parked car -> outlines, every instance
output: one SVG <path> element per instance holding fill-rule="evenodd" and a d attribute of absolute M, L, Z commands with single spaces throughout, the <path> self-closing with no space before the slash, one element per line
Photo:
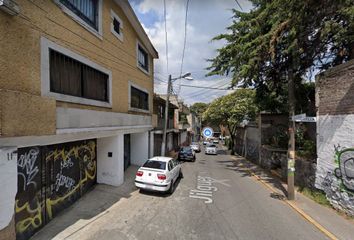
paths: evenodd
<path fill-rule="evenodd" d="M 162 157 L 154 157 L 146 161 L 143 166 L 139 168 L 136 174 L 135 182 L 135 186 L 140 189 L 148 190 L 153 191 L 166 192 L 173 193 L 177 179 L 182 176 L 181 164 L 176 160 L 172 158 L 168 157 Z"/>
<path fill-rule="evenodd" d="M 178 155 L 178 159 L 181 160 L 195 161 L 195 159 L 196 159 L 194 150 L 189 146 L 185 146 L 187 147 L 182 147 L 179 152 Z"/>
<path fill-rule="evenodd" d="M 201 150 L 200 146 L 198 142 L 192 142 L 190 146 L 192 149 L 193 150 L 196 152 L 200 152 Z"/>
<path fill-rule="evenodd" d="M 205 154 L 212 154 L 217 155 L 217 146 L 214 144 L 210 144 L 206 146 L 205 149 Z"/>
<path fill-rule="evenodd" d="M 219 141 L 216 137 L 214 140 L 213 138 L 213 143 L 216 144 L 220 143 L 219 142 Z"/>
<path fill-rule="evenodd" d="M 203 145 L 206 145 L 210 142 L 206 139 L 203 140 Z"/>

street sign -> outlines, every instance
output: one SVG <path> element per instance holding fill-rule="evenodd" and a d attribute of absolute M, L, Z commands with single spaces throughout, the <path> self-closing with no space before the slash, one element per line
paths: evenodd
<path fill-rule="evenodd" d="M 306 117 L 304 118 L 303 118 L 299 120 L 294 120 L 297 122 L 316 122 L 316 117 Z"/>
<path fill-rule="evenodd" d="M 299 122 L 316 122 L 316 117 L 307 117 L 306 114 L 298 114 L 300 115 L 296 115 L 291 118 L 292 121 Z"/>
<path fill-rule="evenodd" d="M 208 127 L 205 127 L 202 131 L 203 136 L 207 138 L 212 137 L 214 133 L 212 128 Z"/>
<path fill-rule="evenodd" d="M 306 114 L 298 114 L 300 115 L 296 115 L 292 117 L 292 121 L 294 121 L 302 119 L 306 117 Z"/>

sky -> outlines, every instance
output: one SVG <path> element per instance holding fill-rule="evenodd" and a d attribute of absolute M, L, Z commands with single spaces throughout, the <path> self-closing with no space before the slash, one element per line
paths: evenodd
<path fill-rule="evenodd" d="M 193 81 L 181 80 L 175 81 L 173 85 L 174 92 L 178 94 L 179 98 L 190 105 L 196 102 L 210 102 L 217 97 L 233 92 L 229 91 L 192 88 L 179 86 L 180 84 L 222 88 L 226 88 L 230 85 L 231 81 L 230 77 L 224 76 L 220 76 L 204 77 L 208 72 L 205 68 L 209 66 L 210 62 L 206 62 L 217 55 L 217 49 L 222 47 L 226 43 L 223 41 L 211 41 L 213 37 L 226 32 L 226 28 L 232 24 L 232 8 L 240 9 L 234 0 L 189 0 L 187 24 L 187 32 L 185 52 L 183 64 L 182 73 L 192 72 Z M 155 76 L 154 87 L 156 93 L 162 94 L 166 94 L 168 75 L 171 74 L 172 78 L 180 76 L 181 72 L 181 66 L 184 41 L 184 31 L 187 0 L 166 0 L 166 6 L 168 57 L 168 70 L 167 66 L 165 36 L 164 5 L 164 0 L 129 0 L 137 16 L 157 51 L 159 52 L 159 59 L 154 61 Z M 246 0 L 238 0 L 241 6 L 243 11 L 249 11 L 252 7 L 251 3 Z"/>

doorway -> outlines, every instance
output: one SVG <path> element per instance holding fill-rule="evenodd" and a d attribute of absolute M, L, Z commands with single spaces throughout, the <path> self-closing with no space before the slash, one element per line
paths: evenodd
<path fill-rule="evenodd" d="M 131 164 L 131 138 L 130 134 L 125 134 L 124 137 L 124 170 L 126 170 Z"/>

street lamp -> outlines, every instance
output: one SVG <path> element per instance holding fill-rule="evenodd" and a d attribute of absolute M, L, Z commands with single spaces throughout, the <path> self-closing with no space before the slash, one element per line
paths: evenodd
<path fill-rule="evenodd" d="M 193 80 L 193 79 L 190 72 L 185 73 L 185 74 L 178 77 L 174 78 L 170 75 L 169 76 L 167 88 L 167 92 L 165 110 L 165 117 L 164 126 L 162 143 L 161 148 L 161 155 L 164 156 L 166 155 L 166 141 L 167 133 L 168 117 L 169 99 L 171 91 L 172 82 L 173 82 L 179 79 Z"/>

